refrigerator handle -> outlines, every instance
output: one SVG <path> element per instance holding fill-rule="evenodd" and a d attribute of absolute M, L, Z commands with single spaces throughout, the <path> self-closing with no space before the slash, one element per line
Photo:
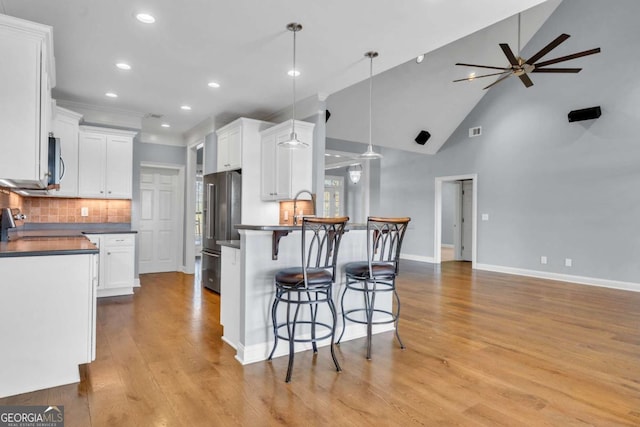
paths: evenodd
<path fill-rule="evenodd" d="M 207 231 L 206 239 L 212 239 L 213 237 L 212 229 L 212 225 L 215 224 L 215 219 L 212 223 L 211 219 L 211 215 L 215 215 L 215 210 L 212 197 L 213 197 L 214 189 L 215 188 L 214 184 L 207 184 L 207 207 L 206 205 L 207 213 L 205 216 L 205 228 Z"/>

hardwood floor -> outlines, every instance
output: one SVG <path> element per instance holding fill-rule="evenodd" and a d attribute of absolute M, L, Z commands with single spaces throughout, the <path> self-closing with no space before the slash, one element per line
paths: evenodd
<path fill-rule="evenodd" d="M 97 361 L 83 367 L 83 382 L 3 399 L 0 404 L 65 405 L 66 426 L 160 426 L 277 425 L 390 425 L 631 426 L 640 426 L 640 293 L 629 292 L 471 270 L 470 263 L 450 262 L 439 266 L 403 261 L 398 285 L 402 303 L 400 333 L 408 349 L 400 350 L 391 332 L 375 336 L 371 362 L 364 359 L 364 339 L 344 343 L 337 349 L 343 372 L 335 373 L 328 348 L 321 348 L 316 358 L 309 352 L 297 354 L 292 384 L 284 384 L 287 357 L 242 367 L 234 358 L 235 351 L 220 340 L 219 297 L 194 285 L 194 276 L 173 273 L 142 275 L 142 286 L 134 296 L 99 300 Z"/>

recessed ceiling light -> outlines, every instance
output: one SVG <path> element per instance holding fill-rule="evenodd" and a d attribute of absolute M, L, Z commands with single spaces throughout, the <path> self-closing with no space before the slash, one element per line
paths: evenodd
<path fill-rule="evenodd" d="M 151 24 L 155 22 L 155 18 L 151 15 L 146 13 L 139 13 L 136 15 L 136 19 L 141 22 L 147 24 Z"/>
<path fill-rule="evenodd" d="M 190 106 L 186 105 L 182 105 L 180 108 L 183 110 L 188 111 L 190 111 L 192 108 Z"/>
<path fill-rule="evenodd" d="M 116 67 L 122 70 L 131 70 L 131 66 L 129 64 L 122 62 L 116 64 Z"/>
<path fill-rule="evenodd" d="M 426 55 L 422 54 L 418 56 L 417 55 L 416 62 L 416 63 L 420 64 L 424 60 L 425 56 Z"/>
<path fill-rule="evenodd" d="M 170 124 L 166 123 L 162 123 L 161 126 L 162 127 L 166 128 L 170 128 Z"/>
<path fill-rule="evenodd" d="M 212 88 L 219 88 L 220 86 L 220 84 L 216 82 L 212 82 L 214 81 L 208 83 L 208 86 Z"/>
<path fill-rule="evenodd" d="M 112 98 L 116 98 L 119 96 L 115 93 L 111 92 L 107 92 L 106 94 L 105 92 L 105 96 Z"/>
<path fill-rule="evenodd" d="M 300 72 L 301 71 L 292 69 L 293 70 L 289 70 L 287 74 L 292 77 L 296 77 L 300 76 Z"/>

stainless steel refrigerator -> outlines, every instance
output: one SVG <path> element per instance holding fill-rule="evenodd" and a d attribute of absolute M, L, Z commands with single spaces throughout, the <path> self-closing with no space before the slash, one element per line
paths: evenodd
<path fill-rule="evenodd" d="M 221 248 L 217 241 L 228 240 L 240 240 L 239 232 L 234 228 L 234 224 L 240 224 L 241 218 L 241 171 L 228 171 L 205 175 L 203 181 L 203 212 L 204 220 L 202 254 L 202 282 L 205 287 L 220 294 L 221 262 Z"/>

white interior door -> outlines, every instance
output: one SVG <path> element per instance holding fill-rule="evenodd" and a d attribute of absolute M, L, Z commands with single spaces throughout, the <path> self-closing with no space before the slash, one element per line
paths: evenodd
<path fill-rule="evenodd" d="M 462 213 L 461 252 L 461 259 L 465 261 L 472 261 L 472 234 L 473 228 L 472 213 L 473 191 L 473 180 L 466 180 L 462 182 Z"/>
<path fill-rule="evenodd" d="M 140 182 L 140 209 L 139 238 L 140 247 L 139 258 L 139 273 L 178 271 L 178 248 L 177 239 L 179 235 L 178 230 L 178 212 L 177 193 L 178 171 L 173 169 L 143 167 L 141 171 Z"/>

